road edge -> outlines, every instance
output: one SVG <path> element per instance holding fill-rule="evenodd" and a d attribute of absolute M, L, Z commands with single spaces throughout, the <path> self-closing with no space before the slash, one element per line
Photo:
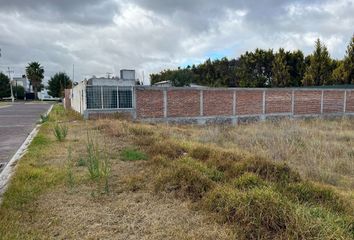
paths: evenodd
<path fill-rule="evenodd" d="M 34 138 L 37 134 L 41 125 L 42 124 L 37 124 L 35 127 L 27 137 L 20 147 L 13 156 L 7 164 L 0 174 L 0 205 L 1 207 L 3 196 L 4 192 L 5 193 L 8 186 L 10 182 L 11 178 L 15 172 L 16 166 L 17 166 L 17 162 L 21 159 L 26 152 L 28 147 L 31 143 Z M 47 115 L 52 111 L 54 104 L 52 104 L 45 114 L 46 115 Z"/>

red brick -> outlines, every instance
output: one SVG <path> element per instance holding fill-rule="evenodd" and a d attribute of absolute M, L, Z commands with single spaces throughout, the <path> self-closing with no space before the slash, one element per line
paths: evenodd
<path fill-rule="evenodd" d="M 294 92 L 295 98 L 295 103 L 294 101 L 295 106 L 294 107 L 295 115 L 308 114 L 320 114 L 321 112 L 321 91 L 304 91 L 298 90 Z"/>
<path fill-rule="evenodd" d="M 160 118 L 164 116 L 163 109 L 163 91 L 161 90 L 150 90 L 136 89 L 136 104 L 137 118 Z"/>
<path fill-rule="evenodd" d="M 233 92 L 235 91 L 229 90 L 204 90 L 203 93 L 203 114 L 206 116 L 229 116 L 233 114 Z"/>
<path fill-rule="evenodd" d="M 344 102 L 344 91 L 324 91 L 323 102 L 323 113 L 339 113 L 343 112 Z"/>
<path fill-rule="evenodd" d="M 252 90 L 248 91 L 237 91 L 236 94 L 236 114 L 239 115 L 253 115 L 262 114 L 263 108 L 263 91 L 257 90 Z"/>
<path fill-rule="evenodd" d="M 167 113 L 168 117 L 188 117 L 199 116 L 200 114 L 200 91 L 198 90 L 187 90 L 181 89 L 179 90 L 168 90 L 167 95 L 167 109 L 168 109 Z"/>
<path fill-rule="evenodd" d="M 352 90 L 347 90 L 346 101 L 346 112 L 350 113 L 354 113 L 354 91 Z"/>
<path fill-rule="evenodd" d="M 266 112 L 267 114 L 278 113 L 291 113 L 292 111 L 292 93 L 291 91 L 281 90 L 277 91 L 269 90 L 267 91 L 266 92 Z"/>

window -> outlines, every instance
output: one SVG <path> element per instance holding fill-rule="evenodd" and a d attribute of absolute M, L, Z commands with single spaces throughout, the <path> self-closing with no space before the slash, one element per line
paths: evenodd
<path fill-rule="evenodd" d="M 132 108 L 132 88 L 128 87 L 119 87 L 119 91 L 118 89 L 119 95 L 119 108 Z"/>
<path fill-rule="evenodd" d="M 127 109 L 132 108 L 133 96 L 133 88 L 131 87 L 104 86 L 103 86 L 87 86 L 86 93 L 87 109 Z"/>

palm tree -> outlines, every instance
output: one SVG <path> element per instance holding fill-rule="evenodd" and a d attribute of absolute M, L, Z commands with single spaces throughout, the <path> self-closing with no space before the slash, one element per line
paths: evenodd
<path fill-rule="evenodd" d="M 38 99 L 38 92 L 41 88 L 42 80 L 44 77 L 44 70 L 40 63 L 36 62 L 30 62 L 26 68 L 26 73 L 27 77 L 30 81 L 32 86 L 33 86 L 33 90 L 35 95 L 35 99 Z"/>

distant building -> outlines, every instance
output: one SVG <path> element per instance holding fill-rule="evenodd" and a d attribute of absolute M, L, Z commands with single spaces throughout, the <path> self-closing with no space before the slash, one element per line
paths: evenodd
<path fill-rule="evenodd" d="M 121 70 L 120 73 L 121 77 L 111 77 L 113 78 L 101 77 L 99 78 L 95 76 L 87 80 L 87 85 L 92 86 L 135 86 L 137 82 L 137 80 L 135 76 L 135 70 Z"/>
<path fill-rule="evenodd" d="M 27 94 L 27 92 L 32 92 L 32 91 L 31 87 L 30 82 L 26 77 L 24 74 L 22 77 L 13 77 L 12 84 L 14 86 L 22 86 Z"/>

